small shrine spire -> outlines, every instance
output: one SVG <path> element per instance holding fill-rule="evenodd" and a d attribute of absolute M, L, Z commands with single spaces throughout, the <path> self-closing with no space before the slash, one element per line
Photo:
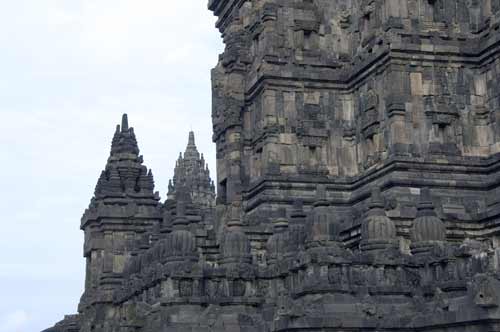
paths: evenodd
<path fill-rule="evenodd" d="M 428 252 L 437 244 L 446 241 L 446 227 L 442 220 L 437 216 L 429 187 L 421 189 L 420 201 L 417 207 L 417 216 L 413 223 L 413 227 L 409 234 L 412 242 L 411 246 L 412 254 L 419 254 Z"/>

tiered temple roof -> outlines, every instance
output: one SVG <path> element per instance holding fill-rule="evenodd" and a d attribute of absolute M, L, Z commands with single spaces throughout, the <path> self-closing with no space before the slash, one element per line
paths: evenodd
<path fill-rule="evenodd" d="M 210 177 L 210 172 L 203 155 L 199 153 L 195 143 L 195 139 L 194 132 L 190 131 L 188 142 L 184 155 L 180 152 L 174 171 L 173 180 L 169 182 L 168 193 L 168 198 L 175 200 L 178 191 L 184 188 L 190 193 L 192 202 L 200 208 L 210 208 L 215 206 L 215 188 L 214 183 Z"/>
<path fill-rule="evenodd" d="M 133 128 L 129 127 L 127 113 L 122 116 L 122 124 L 117 126 L 112 142 L 111 152 L 106 165 L 99 178 L 95 190 L 95 199 L 103 199 L 111 197 L 137 197 L 139 196 L 152 198 L 155 196 L 154 189 L 154 180 L 152 171 L 143 165 L 143 157 L 139 154 L 139 150 L 135 134 Z"/>

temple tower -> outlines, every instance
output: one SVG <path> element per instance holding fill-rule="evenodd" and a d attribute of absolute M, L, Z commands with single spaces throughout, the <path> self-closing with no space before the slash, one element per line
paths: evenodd
<path fill-rule="evenodd" d="M 288 1 L 266 0 L 210 0 L 209 7 L 218 18 L 217 27 L 221 32 L 226 48 L 212 74 L 213 88 L 213 139 L 217 146 L 217 183 L 220 204 L 230 204 L 235 200 L 242 200 L 245 221 L 252 225 L 261 223 L 269 226 L 281 208 L 291 211 L 294 199 L 301 199 L 307 212 L 314 203 L 316 183 L 326 185 L 326 199 L 344 227 L 342 241 L 353 247 L 359 245 L 361 224 L 359 216 L 364 213 L 372 182 L 376 182 L 392 204 L 398 234 L 409 240 L 409 225 L 413 219 L 420 188 L 437 187 L 444 205 L 438 212 L 443 221 L 453 223 L 457 240 L 478 235 L 467 227 L 468 220 L 482 218 L 488 206 L 499 205 L 495 181 L 480 187 L 484 176 L 490 176 L 490 165 L 498 156 L 500 141 L 499 120 L 500 104 L 498 84 L 499 66 L 496 29 L 500 15 L 499 1 L 395 0 L 302 0 Z"/>
<path fill-rule="evenodd" d="M 148 232 L 159 225 L 162 219 L 158 193 L 154 191 L 154 181 L 152 172 L 143 163 L 143 157 L 139 155 L 139 150 L 133 128 L 129 127 L 127 115 L 123 114 L 121 126 L 118 124 L 112 141 L 111 152 L 105 167 L 99 178 L 95 189 L 95 193 L 88 208 L 82 217 L 81 228 L 85 232 L 84 253 L 86 260 L 86 273 L 85 290 L 81 301 L 79 310 L 85 312 L 88 307 L 112 303 L 113 299 L 112 295 L 114 290 L 121 286 L 124 267 L 134 251 L 138 251 L 141 240 L 148 242 Z"/>

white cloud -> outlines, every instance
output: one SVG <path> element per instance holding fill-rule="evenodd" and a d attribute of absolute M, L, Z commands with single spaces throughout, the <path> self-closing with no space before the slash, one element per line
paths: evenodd
<path fill-rule="evenodd" d="M 16 310 L 16 311 L 2 315 L 0 317 L 0 332 L 28 332 L 24 329 L 29 321 L 29 315 L 23 310 Z"/>

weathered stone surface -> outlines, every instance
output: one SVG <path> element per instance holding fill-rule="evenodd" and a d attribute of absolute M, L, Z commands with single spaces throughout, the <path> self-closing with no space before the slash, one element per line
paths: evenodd
<path fill-rule="evenodd" d="M 76 316 L 70 316 L 47 331 L 58 332 L 249 331 L 425 331 L 452 332 L 500 331 L 500 115 L 500 0 L 209 0 L 209 7 L 219 18 L 217 24 L 227 48 L 213 71 L 213 138 L 217 148 L 217 200 L 206 164 L 196 149 L 192 132 L 185 154 L 179 158 L 166 202 L 162 203 L 154 190 L 153 176 L 143 165 L 134 133 L 125 116 L 114 137 L 110 157 L 81 225 L 85 233 L 86 287 Z"/>

